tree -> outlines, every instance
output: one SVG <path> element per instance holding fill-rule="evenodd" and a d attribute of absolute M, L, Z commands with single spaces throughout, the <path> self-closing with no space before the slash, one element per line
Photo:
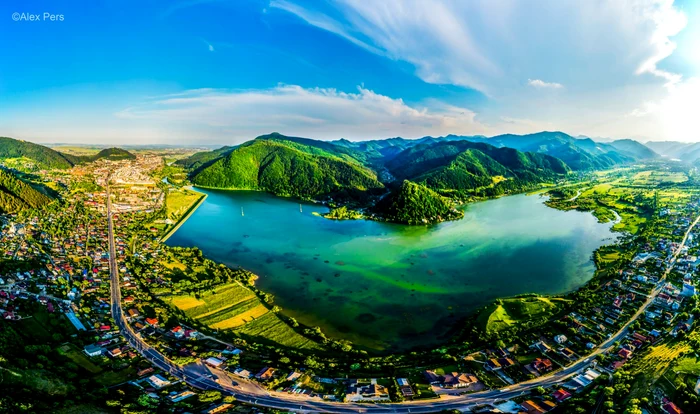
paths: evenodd
<path fill-rule="evenodd" d="M 220 391 L 213 390 L 207 391 L 206 391 L 198 395 L 198 400 L 203 403 L 208 403 L 217 401 L 221 400 L 222 396 Z"/>
<path fill-rule="evenodd" d="M 539 386 L 531 391 L 535 395 L 544 395 L 546 392 L 545 388 L 541 386 Z"/>

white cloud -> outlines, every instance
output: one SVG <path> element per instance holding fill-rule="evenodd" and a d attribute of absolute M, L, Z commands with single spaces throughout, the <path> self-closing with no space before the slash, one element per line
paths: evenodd
<path fill-rule="evenodd" d="M 668 138 L 672 140 L 688 141 L 692 141 L 696 142 L 700 141 L 700 117 L 698 116 L 700 105 L 700 77 L 693 77 L 681 82 L 669 85 L 669 95 L 659 103 L 656 107 L 662 124 Z"/>
<path fill-rule="evenodd" d="M 676 48 L 676 43 L 670 39 L 684 29 L 687 24 L 687 18 L 685 14 L 679 10 L 673 7 L 673 0 L 656 0 L 649 4 L 643 8 L 642 15 L 653 23 L 655 29 L 652 33 L 651 38 L 649 41 L 654 51 L 638 68 L 636 74 L 650 73 L 666 80 L 671 84 L 680 81 L 681 77 L 679 74 L 669 72 L 658 68 L 658 63 L 670 56 Z"/>
<path fill-rule="evenodd" d="M 280 85 L 274 88 L 262 90 L 221 90 L 203 89 L 168 95 L 124 109 L 115 115 L 126 122 L 141 122 L 158 127 L 163 135 L 189 134 L 197 130 L 197 135 L 222 142 L 240 142 L 261 134 L 277 131 L 286 134 L 325 139 L 347 138 L 356 140 L 394 136 L 414 137 L 454 133 L 463 134 L 479 134 L 488 133 L 490 128 L 478 121 L 474 112 L 469 109 L 430 101 L 430 108 L 407 105 L 402 99 L 396 99 L 376 93 L 371 90 L 360 87 L 353 93 L 321 88 L 304 88 L 293 85 Z"/>
<path fill-rule="evenodd" d="M 201 38 L 202 42 L 207 46 L 207 50 L 210 52 L 215 52 L 215 49 L 214 45 L 205 39 L 203 38 Z"/>
<path fill-rule="evenodd" d="M 673 0 L 570 1 L 544 0 L 534 4 L 515 0 L 497 0 L 477 2 L 461 1 L 385 0 L 378 2 L 362 0 L 341 0 L 331 3 L 311 3 L 317 9 L 300 5 L 291 0 L 272 0 L 270 7 L 293 14 L 310 24 L 338 35 L 374 53 L 413 64 L 417 76 L 430 83 L 459 85 L 479 90 L 488 96 L 501 100 L 533 92 L 522 88 L 526 81 L 524 74 L 537 73 L 544 79 L 555 78 L 567 87 L 568 93 L 600 91 L 633 83 L 636 74 L 649 73 L 662 77 L 665 81 L 677 81 L 677 76 L 658 67 L 659 63 L 673 52 L 675 44 L 669 39 L 685 27 L 686 16 L 673 6 Z M 535 80 L 532 86 L 557 88 L 557 84 Z"/>
<path fill-rule="evenodd" d="M 528 84 L 531 86 L 538 88 L 542 88 L 559 89 L 563 88 L 563 85 L 559 83 L 553 82 L 546 82 L 539 79 L 528 79 Z"/>

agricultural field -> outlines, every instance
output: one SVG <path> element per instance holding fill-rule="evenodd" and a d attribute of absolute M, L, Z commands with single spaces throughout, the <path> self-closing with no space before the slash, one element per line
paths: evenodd
<path fill-rule="evenodd" d="M 299 334 L 279 318 L 277 314 L 268 309 L 251 290 L 237 283 L 230 283 L 217 287 L 198 296 L 184 294 L 170 296 L 162 298 L 167 302 L 185 312 L 188 317 L 213 329 L 222 330 L 230 330 L 237 335 L 244 337 L 255 337 L 256 341 L 264 341 L 273 342 L 284 346 L 300 348 L 318 348 L 317 344 L 311 340 Z"/>
<path fill-rule="evenodd" d="M 629 369 L 630 373 L 637 375 L 635 382 L 630 393 L 631 398 L 645 395 L 654 383 L 655 385 L 676 359 L 692 350 L 691 346 L 685 341 L 672 341 L 651 347 L 642 355 L 638 355 L 629 364 Z"/>
<path fill-rule="evenodd" d="M 269 312 L 259 318 L 247 323 L 234 332 L 242 337 L 257 337 L 259 341 L 264 340 L 292 348 L 315 349 L 319 349 L 322 347 L 317 343 L 295 332 L 290 326 L 285 323 L 274 313 Z"/>
<path fill-rule="evenodd" d="M 660 171 L 656 170 L 651 170 L 647 171 L 642 171 L 633 175 L 631 179 L 631 184 L 637 186 L 656 186 L 660 184 L 671 183 L 682 183 L 688 180 L 688 178 L 686 174 L 682 172 Z"/>
<path fill-rule="evenodd" d="M 477 321 L 484 330 L 491 333 L 500 331 L 518 323 L 521 321 L 551 316 L 557 312 L 564 300 L 559 298 L 550 298 L 538 296 L 530 296 L 526 297 L 512 298 L 498 300 L 479 315 Z"/>
<path fill-rule="evenodd" d="M 57 151 L 67 154 L 78 156 L 88 156 L 97 154 L 101 149 L 97 147 L 81 146 L 79 145 L 75 146 L 65 145 L 59 145 L 51 147 L 51 148 Z"/>

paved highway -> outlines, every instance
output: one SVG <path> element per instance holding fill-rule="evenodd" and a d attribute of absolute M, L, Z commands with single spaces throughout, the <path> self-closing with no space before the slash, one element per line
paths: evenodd
<path fill-rule="evenodd" d="M 700 220 L 700 216 L 689 226 L 680 245 L 670 260 L 667 269 L 652 293 L 647 300 L 624 326 L 596 349 L 593 353 L 582 358 L 571 365 L 551 375 L 523 382 L 498 390 L 491 390 L 458 396 L 444 396 L 438 400 L 403 402 L 405 403 L 378 404 L 335 403 L 308 399 L 302 400 L 295 396 L 279 393 L 268 393 L 262 390 L 249 387 L 243 388 L 235 384 L 218 381 L 203 375 L 193 366 L 179 366 L 151 347 L 137 333 L 132 330 L 122 312 L 120 284 L 116 255 L 111 207 L 110 190 L 107 185 L 107 209 L 110 275 L 111 287 L 111 312 L 117 326 L 130 345 L 155 366 L 184 381 L 194 387 L 205 390 L 217 390 L 234 396 L 239 401 L 255 405 L 298 412 L 358 413 L 427 413 L 451 409 L 465 410 L 476 405 L 491 404 L 498 400 L 513 398 L 540 386 L 547 387 L 562 383 L 588 366 L 593 357 L 610 349 L 616 341 L 620 340 L 627 334 L 629 325 L 645 311 L 661 290 L 665 279 L 672 269 L 691 231 Z"/>

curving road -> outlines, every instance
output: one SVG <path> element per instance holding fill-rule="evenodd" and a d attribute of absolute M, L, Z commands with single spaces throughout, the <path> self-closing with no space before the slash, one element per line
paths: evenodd
<path fill-rule="evenodd" d="M 476 405 L 491 404 L 498 400 L 513 398 L 521 395 L 539 386 L 547 387 L 562 383 L 577 373 L 588 367 L 592 358 L 612 348 L 613 344 L 627 335 L 629 325 L 639 317 L 648 307 L 661 290 L 665 279 L 672 269 L 691 231 L 700 220 L 700 216 L 689 226 L 681 243 L 672 257 L 664 274 L 648 299 L 621 329 L 598 347 L 595 351 L 554 374 L 515 384 L 499 390 L 491 390 L 458 396 L 444 396 L 438 400 L 414 401 L 401 403 L 377 404 L 338 403 L 300 399 L 296 396 L 279 393 L 270 393 L 258 388 L 240 385 L 230 381 L 227 374 L 220 371 L 216 372 L 221 377 L 226 377 L 229 381 L 217 381 L 203 373 L 201 365 L 193 364 L 184 367 L 178 365 L 147 344 L 138 334 L 132 330 L 122 312 L 120 282 L 116 257 L 109 185 L 107 185 L 107 209 L 110 275 L 111 287 L 111 310 L 114 321 L 129 344 L 156 367 L 196 388 L 206 390 L 217 390 L 233 396 L 239 401 L 254 405 L 298 412 L 358 413 L 431 413 L 442 410 L 456 409 L 463 410 Z"/>

